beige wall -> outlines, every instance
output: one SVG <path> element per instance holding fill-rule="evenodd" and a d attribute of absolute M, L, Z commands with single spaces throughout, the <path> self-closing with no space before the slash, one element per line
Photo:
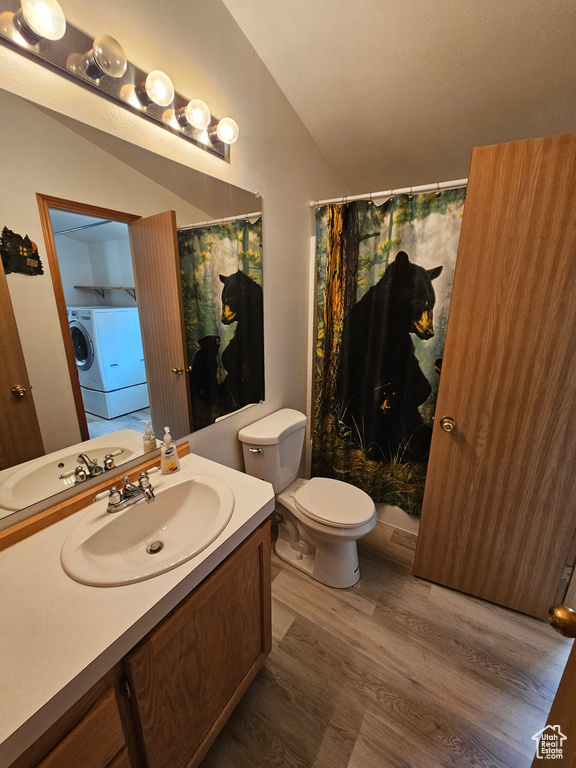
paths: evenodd
<path fill-rule="evenodd" d="M 134 0 L 121 4 L 106 0 L 94 5 L 81 0 L 66 0 L 65 11 L 69 20 L 84 30 L 96 34 L 104 27 L 122 42 L 130 59 L 145 70 L 161 68 L 171 76 L 178 91 L 187 96 L 204 98 L 217 116 L 231 115 L 239 123 L 241 135 L 228 164 L 4 48 L 0 49 L 0 70 L 4 87 L 35 101 L 184 164 L 263 195 L 263 206 L 266 384 L 266 402 L 192 435 L 192 450 L 241 469 L 241 453 L 235 436 L 240 427 L 283 405 L 306 410 L 306 378 L 309 236 L 313 228 L 309 200 L 348 192 L 344 184 L 332 170 L 276 84 L 220 0 L 169 0 L 161 6 L 151 0 Z M 56 194 L 71 196 L 63 178 Z M 30 217 L 26 216 L 20 228 L 30 227 Z"/>

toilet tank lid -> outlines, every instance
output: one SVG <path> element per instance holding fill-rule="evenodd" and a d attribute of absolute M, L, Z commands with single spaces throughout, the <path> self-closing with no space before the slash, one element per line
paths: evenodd
<path fill-rule="evenodd" d="M 275 412 L 240 430 L 238 437 L 241 442 L 260 445 L 269 445 L 276 444 L 288 435 L 306 426 L 307 422 L 306 416 L 298 411 L 286 408 Z"/>

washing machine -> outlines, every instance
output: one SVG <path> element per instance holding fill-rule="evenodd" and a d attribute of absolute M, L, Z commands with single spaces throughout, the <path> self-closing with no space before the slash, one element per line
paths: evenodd
<path fill-rule="evenodd" d="M 68 307 L 68 318 L 85 411 L 109 419 L 148 407 L 149 401 L 138 309 L 117 307 Z"/>

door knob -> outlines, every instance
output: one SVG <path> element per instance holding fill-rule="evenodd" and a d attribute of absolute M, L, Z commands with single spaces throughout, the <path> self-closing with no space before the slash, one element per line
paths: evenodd
<path fill-rule="evenodd" d="M 456 424 L 455 419 L 452 417 L 446 416 L 448 417 L 443 417 L 440 421 L 440 425 L 443 431 L 450 432 L 454 431 Z"/>
<path fill-rule="evenodd" d="M 176 368 L 172 368 L 172 373 L 176 375 L 180 375 L 184 373 L 184 371 L 183 367 L 174 367 Z"/>
<path fill-rule="evenodd" d="M 564 605 L 554 605 L 549 610 L 549 622 L 553 629 L 565 637 L 572 638 L 576 638 L 576 611 Z"/>
<path fill-rule="evenodd" d="M 26 388 L 22 385 L 14 385 L 11 389 L 12 392 L 15 397 L 21 397 L 25 396 L 26 392 Z"/>

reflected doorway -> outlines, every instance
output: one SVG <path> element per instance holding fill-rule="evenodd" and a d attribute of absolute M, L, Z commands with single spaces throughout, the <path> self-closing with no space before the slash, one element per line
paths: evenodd
<path fill-rule="evenodd" d="M 121 429 L 142 430 L 141 420 L 150 420 L 149 398 L 129 237 L 127 223 L 61 210 L 49 209 L 50 219 L 85 416 L 90 439 Z"/>

